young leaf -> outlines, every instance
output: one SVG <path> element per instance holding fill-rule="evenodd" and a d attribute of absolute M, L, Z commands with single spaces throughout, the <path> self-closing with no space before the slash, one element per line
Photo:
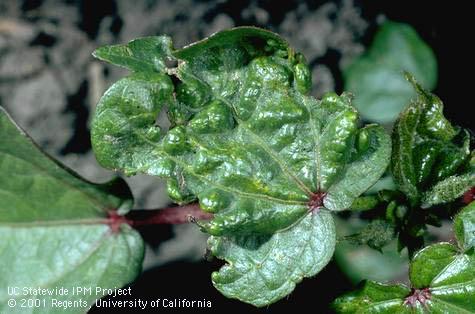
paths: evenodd
<path fill-rule="evenodd" d="M 449 121 L 443 116 L 443 105 L 438 97 L 425 91 L 410 74 L 406 74 L 406 78 L 411 82 L 417 92 L 418 96 L 400 115 L 394 126 L 393 135 L 393 148 L 391 166 L 392 173 L 398 188 L 405 193 L 412 206 L 421 206 L 426 207 L 451 201 L 459 197 L 474 184 L 475 170 L 470 168 L 470 137 L 469 133 L 451 125 Z"/>
<path fill-rule="evenodd" d="M 134 90 L 136 83 L 118 82 L 120 88 L 111 87 L 99 104 L 92 128 L 94 150 L 98 159 L 105 167 L 122 170 L 128 174 L 143 172 L 168 178 L 168 194 L 178 202 L 189 202 L 197 197 L 203 210 L 214 213 L 214 219 L 208 223 L 202 223 L 203 230 L 213 235 L 258 234 L 270 234 L 289 227 L 313 209 L 322 206 L 334 211 L 345 209 L 381 176 L 388 162 L 390 147 L 388 137 L 380 127 L 372 126 L 358 130 L 358 118 L 348 95 L 327 94 L 320 102 L 305 95 L 308 90 L 310 75 L 302 55 L 294 52 L 282 38 L 270 32 L 252 27 L 242 27 L 221 32 L 201 41 L 171 53 L 178 61 L 178 67 L 167 72 L 176 74 L 179 80 L 174 93 L 159 73 L 161 82 L 151 82 L 144 94 L 147 99 L 124 92 Z M 164 103 L 168 104 L 172 127 L 163 137 L 154 125 L 154 118 Z M 148 97 L 152 88 L 163 97 Z M 148 73 L 142 73 L 145 81 Z"/>
<path fill-rule="evenodd" d="M 155 122 L 163 106 L 173 102 L 173 83 L 166 74 L 166 61 L 173 58 L 171 54 L 172 46 L 171 39 L 166 36 L 136 38 L 127 44 L 102 47 L 94 51 L 93 55 L 100 59 L 131 70 L 133 74 L 116 82 L 105 93 L 98 104 L 91 132 L 92 145 L 99 163 L 106 168 L 123 170 L 126 175 L 132 175 L 138 172 L 147 173 L 155 173 L 157 169 L 154 154 L 155 144 L 161 137 L 161 129 Z"/>
<path fill-rule="evenodd" d="M 46 302 L 40 313 L 64 313 L 64 308 L 52 306 L 52 299 L 63 301 L 80 301 L 81 306 L 70 309 L 70 313 L 84 313 L 95 299 L 103 297 L 100 293 L 96 294 L 95 287 L 111 289 L 122 286 L 132 281 L 141 271 L 144 247 L 143 242 L 138 234 L 126 225 L 114 224 L 108 216 L 109 212 L 119 210 L 122 215 L 132 207 L 132 196 L 125 182 L 119 179 L 100 185 L 88 182 L 42 153 L 19 127 L 10 118 L 2 108 L 0 108 L 0 251 L 0 313 L 11 312 L 7 299 L 19 299 L 21 295 L 12 296 L 8 294 L 7 287 L 54 289 L 56 287 L 69 289 L 68 295 L 49 294 L 41 297 Z M 93 288 L 92 295 L 73 295 L 72 289 L 77 286 Z"/>
<path fill-rule="evenodd" d="M 269 237 L 256 235 L 231 237 L 233 238 L 211 236 L 208 243 L 213 254 L 219 258 L 225 259 L 228 263 L 212 276 L 214 286 L 226 296 L 231 298 L 235 298 L 259 307 L 273 303 L 289 294 L 303 278 L 314 276 L 329 262 L 334 252 L 336 240 L 334 223 L 330 213 L 326 209 L 317 213 L 313 213 L 306 216 L 292 228 L 275 234 Z"/>
<path fill-rule="evenodd" d="M 412 286 L 415 288 L 421 289 L 429 286 L 434 278 L 438 274 L 449 264 L 456 258 L 457 250 L 452 244 L 446 243 L 438 243 L 426 247 L 417 252 L 414 256 L 411 263 L 409 271 L 409 276 Z"/>
<path fill-rule="evenodd" d="M 356 60 L 348 67 L 343 72 L 345 83 L 345 89 L 355 93 L 355 105 L 365 119 L 382 123 L 394 122 L 398 114 L 414 95 L 414 91 L 401 76 L 402 71 L 410 71 L 427 88 L 431 90 L 435 87 L 437 80 L 437 62 L 434 54 L 428 45 L 421 39 L 413 28 L 406 24 L 392 22 L 388 21 L 384 23 L 378 31 L 368 51 Z"/>
<path fill-rule="evenodd" d="M 448 243 L 440 243 L 429 246 L 416 253 L 411 263 L 409 273 L 412 289 L 399 285 L 388 286 L 373 282 L 368 282 L 361 288 L 336 299 L 333 304 L 338 313 L 470 313 L 475 312 L 475 272 L 475 251 L 470 249 L 474 237 L 471 225 L 473 206 L 469 205 L 458 215 L 454 226 L 458 247 Z M 394 293 L 395 289 L 399 293 Z M 467 219 L 466 223 L 463 219 Z"/>
<path fill-rule="evenodd" d="M 107 46 L 96 49 L 93 53 L 94 57 L 128 69 L 137 72 L 156 72 L 163 73 L 166 69 L 166 59 L 172 59 L 171 54 L 172 45 L 170 37 L 164 36 L 154 36 L 135 39 L 124 45 L 119 45 Z"/>
<path fill-rule="evenodd" d="M 475 247 L 475 202 L 471 202 L 469 205 L 462 209 L 459 213 L 455 218 L 454 223 L 454 231 L 461 247 L 463 249 L 466 251 L 470 249 Z"/>
<path fill-rule="evenodd" d="M 404 297 L 410 293 L 410 289 L 401 284 L 393 285 L 388 285 L 370 281 L 365 281 L 360 284 L 358 290 L 349 293 L 335 300 L 332 305 L 334 309 L 337 313 L 373 314 L 378 313 L 413 313 L 411 309 L 403 307 Z"/>
<path fill-rule="evenodd" d="M 455 199 L 461 196 L 470 188 L 475 185 L 475 171 L 460 175 L 455 175 L 441 181 L 436 184 L 428 191 L 423 194 L 422 204 L 422 208 L 427 208 L 434 205 L 442 203 L 446 203 Z"/>

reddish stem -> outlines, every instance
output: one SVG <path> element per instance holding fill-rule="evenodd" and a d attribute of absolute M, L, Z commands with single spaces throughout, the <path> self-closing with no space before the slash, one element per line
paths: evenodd
<path fill-rule="evenodd" d="M 196 220 L 207 220 L 213 217 L 211 214 L 202 211 L 198 204 L 195 203 L 181 206 L 178 206 L 155 210 L 133 210 L 126 215 L 128 222 L 131 226 L 139 226 L 161 224 L 181 224 L 195 221 Z"/>
<path fill-rule="evenodd" d="M 475 200 L 475 187 L 472 187 L 471 189 L 465 192 L 462 199 L 465 204 L 468 204 Z"/>
<path fill-rule="evenodd" d="M 197 203 L 191 204 L 160 209 L 146 210 L 133 210 L 124 216 L 119 215 L 116 211 L 113 210 L 109 211 L 107 223 L 111 228 L 112 232 L 117 233 L 119 230 L 121 224 L 127 224 L 133 227 L 162 224 L 181 224 L 195 221 L 196 220 L 208 220 L 212 218 L 212 214 L 203 212 Z"/>

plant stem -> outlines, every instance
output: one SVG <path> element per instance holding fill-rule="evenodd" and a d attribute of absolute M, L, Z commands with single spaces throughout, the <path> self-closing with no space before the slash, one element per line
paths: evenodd
<path fill-rule="evenodd" d="M 212 218 L 212 214 L 203 212 L 197 203 L 180 206 L 170 207 L 161 209 L 147 210 L 133 210 L 125 216 L 126 221 L 131 227 L 161 224 L 180 224 L 192 222 L 196 220 L 208 220 Z"/>

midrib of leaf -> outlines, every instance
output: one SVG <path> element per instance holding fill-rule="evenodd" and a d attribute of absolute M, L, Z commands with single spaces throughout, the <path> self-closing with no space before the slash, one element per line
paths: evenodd
<path fill-rule="evenodd" d="M 253 199 L 262 199 L 267 201 L 271 201 L 282 204 L 293 205 L 306 205 L 306 202 L 289 200 L 278 198 L 263 194 L 257 194 L 245 192 L 232 188 L 218 184 L 216 182 L 208 180 L 205 176 L 200 175 L 193 172 L 189 166 L 180 160 L 162 150 L 160 152 L 164 153 L 165 155 L 185 170 L 185 172 L 193 176 L 207 184 L 214 187 L 228 192 L 233 193 L 242 197 L 245 197 Z"/>
<path fill-rule="evenodd" d="M 251 139 L 252 139 L 254 144 L 258 144 L 279 166 L 283 172 L 286 174 L 288 179 L 295 182 L 300 189 L 302 191 L 308 195 L 312 195 L 312 191 L 296 176 L 274 152 L 262 139 L 262 138 L 257 135 L 248 128 L 245 123 L 241 122 L 240 126 L 249 134 Z"/>
<path fill-rule="evenodd" d="M 35 163 L 31 163 L 18 156 L 16 156 L 2 150 L 0 150 L 0 154 L 5 155 L 17 160 L 19 163 L 23 163 L 27 165 L 31 166 L 44 175 L 44 177 L 50 178 L 65 185 L 69 188 L 79 193 L 89 200 L 94 206 L 95 210 L 102 214 L 105 212 L 104 205 L 99 202 L 99 201 L 89 194 L 82 190 L 76 187 L 60 177 L 54 176 L 49 174 L 48 170 L 44 169 L 39 165 Z M 67 171 L 58 165 L 55 164 L 56 167 L 60 168 L 61 171 Z M 49 159 L 50 159 L 48 155 L 44 155 Z M 54 163 L 51 159 L 50 161 Z M 34 176 L 33 174 L 30 176 Z"/>
<path fill-rule="evenodd" d="M 4 222 L 0 222 L 0 227 L 21 228 L 47 227 L 61 226 L 66 225 L 94 225 L 107 224 L 108 220 L 105 218 L 94 218 L 90 219 L 75 219 L 63 220 L 40 220 L 28 222 L 10 222 L 6 223 Z"/>
<path fill-rule="evenodd" d="M 184 169 L 185 172 L 195 177 L 201 181 L 205 183 L 218 189 L 232 193 L 239 196 L 254 199 L 260 199 L 268 201 L 272 201 L 278 203 L 286 205 L 306 205 L 306 202 L 289 200 L 274 197 L 262 194 L 257 194 L 245 192 L 221 185 L 213 181 L 208 180 L 205 176 L 200 175 L 191 170 L 191 168 L 185 163 L 176 157 L 171 155 L 166 152 L 156 143 L 148 139 L 138 132 L 133 128 L 130 128 L 131 132 L 132 132 L 146 142 L 158 149 L 160 153 L 164 154 L 168 158 L 172 160 L 177 164 Z"/>
<path fill-rule="evenodd" d="M 388 299 L 390 300 L 386 300 L 377 302 L 373 302 L 367 307 L 368 309 L 375 308 L 386 305 L 390 306 L 393 305 L 398 305 L 402 306 L 403 304 L 403 300 L 401 299 Z M 358 313 L 360 313 L 359 311 Z M 364 313 L 363 311 L 362 313 Z"/>
<path fill-rule="evenodd" d="M 433 295 L 432 296 L 432 300 L 436 300 L 436 301 L 441 303 L 443 304 L 449 308 L 454 309 L 454 312 L 452 313 L 462 313 L 473 314 L 473 312 L 467 310 L 451 303 L 449 303 L 440 299 Z"/>
<path fill-rule="evenodd" d="M 318 168 L 316 169 L 317 183 L 319 192 L 321 188 L 322 177 L 321 179 L 321 162 L 320 158 L 321 154 L 320 148 L 321 148 L 320 142 L 321 140 L 326 134 L 331 123 L 327 123 L 329 124 L 326 124 L 320 136 L 316 139 L 315 148 L 316 156 L 318 156 Z M 346 113 L 344 110 L 343 111 L 333 114 L 332 114 L 328 120 L 330 121 L 335 120 L 337 120 Z M 338 178 L 336 177 L 333 179 L 335 180 Z M 312 121 L 315 123 L 318 121 Z M 325 183 L 328 184 L 328 182 Z"/>
<path fill-rule="evenodd" d="M 259 145 L 279 166 L 288 179 L 296 184 L 299 189 L 308 195 L 312 195 L 312 191 L 293 173 L 285 162 L 275 155 L 272 149 L 266 145 L 264 140 L 258 135 L 253 132 L 247 127 L 245 122 L 240 119 L 237 113 L 236 107 L 225 98 L 220 95 L 204 81 L 193 73 L 187 72 L 187 74 L 200 81 L 204 86 L 208 86 L 214 98 L 222 102 L 230 108 L 233 112 L 235 118 L 239 125 L 238 127 L 241 127 L 249 133 L 254 141 L 254 143 Z"/>
<path fill-rule="evenodd" d="M 129 55 L 125 57 L 121 54 L 109 53 L 114 50 L 111 48 L 113 47 L 107 47 L 109 48 L 107 53 L 112 56 L 117 57 L 123 58 L 127 58 L 132 60 L 135 61 L 141 65 L 145 67 L 150 67 L 150 65 L 153 69 L 155 66 L 155 64 L 148 62 L 143 61 L 143 59 L 140 59 L 134 56 L 132 51 L 131 51 L 129 47 L 125 47 Z M 99 57 L 94 54 L 94 56 L 102 60 L 103 59 Z M 155 72 L 159 73 L 161 72 L 157 72 L 155 69 L 151 72 Z M 124 67 L 126 66 L 120 65 L 120 67 Z M 131 71 L 135 72 L 134 70 Z"/>
<path fill-rule="evenodd" d="M 320 142 L 320 135 L 315 128 L 317 120 L 316 120 L 310 107 L 304 99 L 303 101 L 302 101 L 309 114 L 310 124 L 310 125 L 312 132 L 312 140 L 314 144 L 313 154 L 314 156 L 315 178 L 314 178 L 317 190 L 321 189 L 320 188 L 320 178 L 321 180 L 320 167 L 321 162 L 320 158 L 319 149 L 317 144 Z"/>
<path fill-rule="evenodd" d="M 277 247 L 280 242 L 280 238 L 282 233 L 291 228 L 286 228 L 275 233 L 275 236 L 279 237 L 277 240 L 272 243 L 272 247 L 268 250 L 260 262 L 253 259 L 251 255 L 246 253 L 246 258 L 251 262 L 252 268 L 244 275 L 231 282 L 234 283 L 245 279 L 247 280 L 249 275 L 252 271 L 258 274 L 258 275 L 263 281 L 269 290 L 276 291 L 289 282 L 296 284 L 297 282 L 290 279 L 293 276 L 289 275 L 287 280 L 283 281 L 281 285 L 271 290 L 266 279 L 262 274 L 259 267 L 256 266 L 257 264 L 262 265 L 267 261 L 272 251 Z M 299 262 L 303 254 L 309 245 L 312 246 L 312 241 L 306 241 L 306 243 L 295 258 L 290 258 L 282 251 L 281 253 L 291 260 L 297 261 L 297 267 L 303 274 L 304 272 L 300 267 Z M 292 268 L 288 265 L 284 264 L 279 264 L 282 266 L 291 274 L 295 274 L 296 268 Z M 313 224 L 313 217 L 312 217 L 310 234 L 314 230 L 315 226 Z M 255 296 L 259 295 L 256 291 Z M 304 219 L 300 218 L 299 222 Z M 302 216 L 305 218 L 307 215 Z M 312 215 L 316 214 L 310 213 Z M 307 236 L 310 238 L 312 236 Z M 259 298 L 255 298 L 255 300 Z"/>
<path fill-rule="evenodd" d="M 113 255 L 114 257 L 114 253 L 116 250 L 118 241 L 113 241 L 113 243 L 112 248 L 109 248 L 110 252 L 108 257 L 106 265 L 103 269 L 101 275 L 96 281 L 98 284 L 102 280 L 106 272 L 108 266 L 111 262 Z M 122 237 L 125 235 L 121 232 L 117 235 L 116 236 Z M 130 249 L 128 245 L 128 244 L 126 245 L 127 249 L 130 253 Z M 109 235 L 112 236 L 112 235 L 109 231 Z M 125 242 L 126 244 L 128 242 L 126 240 Z M 105 236 L 103 239 L 104 239 L 107 237 Z M 94 250 L 97 251 L 97 250 L 98 249 Z"/>
<path fill-rule="evenodd" d="M 407 150 L 405 143 L 401 143 L 401 139 L 399 145 L 400 145 L 399 149 L 401 153 L 397 155 L 398 162 L 399 166 L 398 169 L 399 175 L 403 178 L 405 185 L 409 182 L 411 186 L 410 188 L 412 193 L 418 194 L 417 191 L 405 174 L 406 173 L 403 169 L 404 165 L 404 159 L 406 159 L 411 168 L 411 173 L 414 173 L 412 158 L 412 154 L 407 154 L 406 150 Z M 408 134 L 410 134 L 410 139 L 411 137 L 410 143 L 407 144 L 412 152 L 415 137 L 414 134 L 416 129 L 419 124 L 420 117 L 421 113 L 418 107 L 417 110 L 417 115 L 416 122 L 412 130 L 409 130 L 406 122 L 402 127 L 401 125 L 402 119 L 398 125 L 398 137 L 405 140 L 405 136 L 401 133 L 404 131 Z"/>
<path fill-rule="evenodd" d="M 90 250 L 85 254 L 83 258 L 78 261 L 77 263 L 73 264 L 71 268 L 65 271 L 54 278 L 41 285 L 37 286 L 41 288 L 45 288 L 49 287 L 56 282 L 60 281 L 62 277 L 74 271 L 78 267 L 83 264 L 91 258 L 98 251 L 102 244 L 102 243 L 107 237 L 112 235 L 107 229 L 102 236 L 92 245 Z M 13 296 L 13 298 L 16 299 L 23 297 L 21 294 Z M 0 302 L 4 302 L 7 299 L 0 299 Z M 6 296 L 10 299 L 12 296 Z"/>
<path fill-rule="evenodd" d="M 446 285 L 441 286 L 433 287 L 430 288 L 431 291 L 439 291 L 443 292 L 443 290 L 460 289 L 472 284 L 475 285 L 475 279 L 472 279 L 472 280 L 460 283 L 457 283 Z"/>

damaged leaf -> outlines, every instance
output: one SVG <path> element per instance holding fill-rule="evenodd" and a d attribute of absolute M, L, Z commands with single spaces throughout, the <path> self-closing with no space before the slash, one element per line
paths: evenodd
<path fill-rule="evenodd" d="M 390 152 L 390 143 L 383 129 L 374 125 L 359 129 L 357 114 L 348 95 L 327 94 L 321 101 L 305 95 L 310 85 L 310 75 L 303 56 L 293 51 L 281 37 L 270 32 L 252 27 L 242 27 L 220 32 L 204 40 L 178 50 L 171 50 L 171 55 L 178 60 L 178 68 L 158 71 L 142 70 L 114 84 L 105 94 L 99 103 L 92 127 L 92 140 L 96 156 L 103 166 L 132 174 L 140 172 L 167 178 L 169 195 L 177 202 L 184 203 L 198 199 L 203 210 L 214 214 L 214 219 L 201 225 L 204 230 L 212 235 L 269 234 L 287 228 L 303 217 L 311 210 L 323 206 L 334 212 L 348 208 L 356 198 L 378 180 L 387 165 Z M 166 103 L 172 127 L 166 132 L 154 125 L 159 112 Z M 167 73 L 175 73 L 179 81 L 172 85 Z M 169 58 L 168 52 L 159 57 Z"/>
<path fill-rule="evenodd" d="M 410 74 L 406 74 L 407 79 L 411 82 L 418 95 L 401 114 L 395 124 L 392 137 L 393 141 L 393 148 L 391 166 L 392 174 L 399 189 L 406 194 L 412 206 L 430 207 L 434 205 L 451 201 L 459 197 L 471 187 L 475 185 L 475 171 L 470 165 L 470 136 L 469 132 L 451 124 L 443 115 L 443 104 L 439 98 L 423 89 Z"/>

